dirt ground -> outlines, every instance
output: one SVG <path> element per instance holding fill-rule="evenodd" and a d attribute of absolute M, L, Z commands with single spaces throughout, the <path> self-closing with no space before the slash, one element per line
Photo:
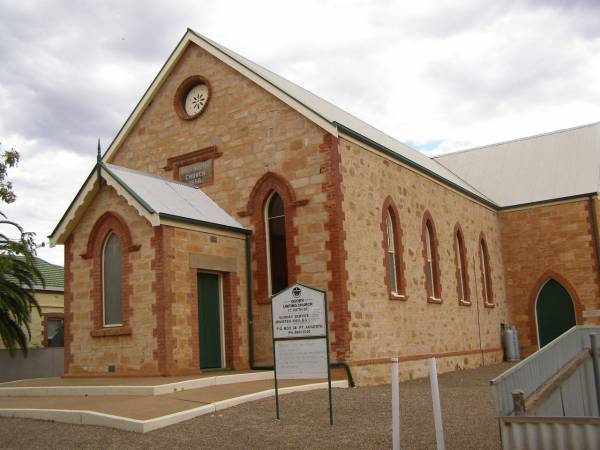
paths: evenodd
<path fill-rule="evenodd" d="M 275 403 L 273 398 L 248 403 L 166 428 L 145 434 L 130 433 L 111 429 L 22 419 L 0 419 L 0 449 L 45 448 L 92 448 L 96 449 L 167 448 L 243 449 L 276 448 L 370 449 L 391 448 L 391 391 L 389 386 L 334 390 L 333 397 L 335 424 L 329 426 L 326 390 L 290 394 L 281 397 L 281 420 L 275 420 Z M 439 379 L 447 449 L 473 450 L 500 449 L 498 424 L 495 418 L 489 380 L 510 367 L 507 363 L 471 370 L 442 374 Z M 400 390 L 401 449 L 435 449 L 432 407 L 428 378 L 401 383 Z"/>

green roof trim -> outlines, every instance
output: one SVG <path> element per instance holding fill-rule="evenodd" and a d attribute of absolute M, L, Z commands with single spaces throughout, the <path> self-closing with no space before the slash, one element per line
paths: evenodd
<path fill-rule="evenodd" d="M 587 193 L 578 194 L 570 196 L 560 197 L 553 198 L 531 202 L 512 205 L 505 206 L 497 208 L 500 211 L 509 211 L 513 209 L 517 209 L 522 208 L 542 205 L 552 203 L 573 200 L 585 198 L 596 195 L 598 194 L 595 192 L 591 192 Z"/>
<path fill-rule="evenodd" d="M 188 223 L 214 229 L 249 235 L 252 233 L 251 230 L 215 223 L 205 221 L 201 220 L 188 218 L 170 214 L 166 213 L 159 213 L 159 218 L 164 219 L 171 220 L 184 223 Z"/>

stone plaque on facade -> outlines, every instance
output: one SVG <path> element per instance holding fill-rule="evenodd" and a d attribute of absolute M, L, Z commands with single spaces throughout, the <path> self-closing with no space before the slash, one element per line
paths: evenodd
<path fill-rule="evenodd" d="M 203 185 L 212 182 L 213 169 L 212 166 L 213 162 L 212 158 L 207 160 L 179 167 L 179 180 L 186 183 L 194 185 Z"/>

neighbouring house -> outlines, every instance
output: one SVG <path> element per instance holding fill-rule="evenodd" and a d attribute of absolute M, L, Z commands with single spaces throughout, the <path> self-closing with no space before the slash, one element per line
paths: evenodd
<path fill-rule="evenodd" d="M 272 364 L 270 296 L 296 281 L 328 292 L 332 359 L 347 361 L 359 382 L 378 383 L 387 379 L 389 356 L 398 355 L 405 378 L 425 374 L 424 359 L 436 355 L 441 371 L 473 367 L 502 360 L 500 323 L 517 324 L 525 351 L 530 352 L 575 323 L 599 323 L 597 215 L 600 143 L 599 123 L 431 159 L 317 96 L 189 29 L 85 182 L 50 237 L 52 244 L 65 245 L 65 375 L 188 375 L 215 368 L 248 369 Z"/>
<path fill-rule="evenodd" d="M 34 286 L 34 296 L 38 303 L 41 309 L 41 316 L 36 309 L 32 309 L 30 324 L 31 338 L 28 345 L 29 348 L 52 347 L 63 347 L 63 339 L 64 301 L 64 270 L 61 266 L 52 264 L 36 256 L 33 263 L 41 273 L 45 282 L 45 286 L 40 283 Z M 0 348 L 4 348 L 1 342 L 0 343 Z"/>

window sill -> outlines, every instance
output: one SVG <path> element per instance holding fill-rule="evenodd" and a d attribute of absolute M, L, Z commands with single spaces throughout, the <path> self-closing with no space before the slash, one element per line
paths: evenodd
<path fill-rule="evenodd" d="M 406 301 L 407 299 L 407 297 L 408 296 L 391 292 L 389 294 L 389 299 L 395 301 Z"/>
<path fill-rule="evenodd" d="M 96 329 L 91 331 L 90 334 L 93 337 L 122 336 L 127 335 L 131 335 L 133 330 L 128 326 L 120 326 L 118 327 L 113 327 Z"/>
<path fill-rule="evenodd" d="M 471 301 L 459 300 L 459 305 L 462 306 L 471 306 L 472 304 L 472 302 Z"/>
<path fill-rule="evenodd" d="M 440 297 L 440 299 L 433 297 L 428 297 L 427 300 L 428 303 L 436 304 L 440 304 L 442 303 L 442 299 Z"/>
<path fill-rule="evenodd" d="M 484 305 L 487 308 L 495 308 L 496 306 L 496 304 L 494 303 L 489 303 L 485 302 Z"/>

